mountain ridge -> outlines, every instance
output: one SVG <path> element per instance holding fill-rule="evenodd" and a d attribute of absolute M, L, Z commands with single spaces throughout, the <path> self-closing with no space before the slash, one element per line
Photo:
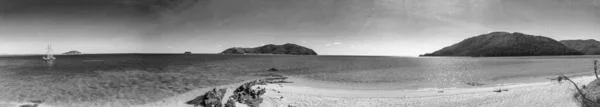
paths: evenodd
<path fill-rule="evenodd" d="M 583 55 L 583 53 L 578 51 L 574 49 L 569 48 L 561 43 L 551 38 L 546 37 L 542 36 L 536 36 L 517 32 L 511 33 L 501 31 L 497 31 L 468 38 L 458 43 L 443 48 L 439 50 L 432 53 L 428 53 L 420 56 L 469 56 L 473 57 L 498 56 L 536 56 L 559 55 Z"/>
<path fill-rule="evenodd" d="M 588 39 L 584 40 L 582 39 L 579 39 L 575 40 L 562 40 L 558 42 L 560 42 L 566 46 L 573 49 L 577 50 L 587 55 L 600 55 L 600 42 L 594 39 Z"/>

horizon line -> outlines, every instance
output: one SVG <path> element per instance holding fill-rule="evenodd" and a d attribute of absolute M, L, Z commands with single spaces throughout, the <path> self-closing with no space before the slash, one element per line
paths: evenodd
<path fill-rule="evenodd" d="M 414 56 L 410 56 L 392 55 L 348 55 L 330 54 L 312 55 L 300 55 L 282 54 L 222 54 L 224 55 L 281 55 L 300 56 L 379 56 L 398 57 L 419 57 L 418 55 Z M 182 53 L 91 53 L 73 54 L 64 54 L 60 53 L 62 54 L 53 54 L 56 55 L 78 55 L 95 54 L 184 54 Z M 40 54 L 37 53 L 33 54 L 0 54 L 0 56 L 16 56 L 41 55 L 45 55 L 47 54 L 38 53 Z M 192 54 L 220 54 L 222 53 L 193 53 L 192 51 Z"/>

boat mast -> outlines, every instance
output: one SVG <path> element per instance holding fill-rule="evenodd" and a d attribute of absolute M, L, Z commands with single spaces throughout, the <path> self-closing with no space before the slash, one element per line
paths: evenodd
<path fill-rule="evenodd" d="M 52 53 L 51 45 L 49 43 L 48 47 L 48 51 L 47 56 L 48 58 L 52 58 L 51 51 Z"/>
<path fill-rule="evenodd" d="M 47 55 L 43 58 L 46 60 L 51 60 L 55 59 L 52 55 L 52 49 L 50 44 L 48 44 L 47 53 Z"/>

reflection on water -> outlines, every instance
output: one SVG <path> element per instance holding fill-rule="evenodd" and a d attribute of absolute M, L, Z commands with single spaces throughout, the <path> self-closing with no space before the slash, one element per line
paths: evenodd
<path fill-rule="evenodd" d="M 54 61 L 55 60 L 46 60 L 46 65 L 48 70 L 52 70 L 53 69 L 55 64 Z"/>

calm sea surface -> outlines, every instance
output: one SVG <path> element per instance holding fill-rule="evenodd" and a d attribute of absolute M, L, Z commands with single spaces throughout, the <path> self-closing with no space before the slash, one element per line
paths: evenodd
<path fill-rule="evenodd" d="M 141 70 L 149 72 L 197 72 L 223 76 L 259 76 L 269 74 L 275 74 L 299 77 L 316 81 L 331 82 L 347 84 L 361 84 L 371 87 L 418 89 L 423 88 L 446 88 L 464 85 L 469 82 L 475 82 L 485 84 L 495 84 L 505 80 L 557 75 L 561 73 L 569 74 L 578 73 L 591 73 L 593 59 L 600 59 L 600 56 L 573 56 L 539 57 L 499 57 L 487 58 L 449 57 L 431 57 L 425 58 L 407 57 L 371 56 L 297 56 L 275 55 L 235 55 L 201 54 L 188 55 L 172 54 L 91 54 L 87 55 L 79 55 L 57 56 L 57 60 L 50 64 L 42 60 L 41 56 L 0 56 L 0 71 L 3 77 L 17 78 L 36 76 L 70 76 L 75 75 L 92 76 L 99 72 L 116 72 L 132 70 Z M 265 71 L 270 68 L 279 68 L 277 72 Z"/>

